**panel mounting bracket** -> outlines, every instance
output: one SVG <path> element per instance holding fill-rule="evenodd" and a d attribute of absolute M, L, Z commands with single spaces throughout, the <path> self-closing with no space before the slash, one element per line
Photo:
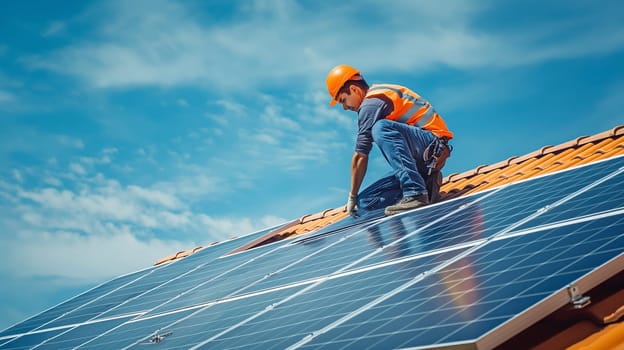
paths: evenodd
<path fill-rule="evenodd" d="M 161 332 L 161 330 L 159 329 L 151 335 L 149 340 L 149 344 L 156 344 L 161 343 L 164 339 L 172 334 L 172 332 Z"/>
<path fill-rule="evenodd" d="M 570 298 L 570 303 L 573 305 L 574 309 L 581 309 L 587 306 L 591 303 L 591 300 L 589 296 L 583 296 L 578 287 L 579 286 L 573 285 L 569 285 L 567 288 L 568 294 Z"/>

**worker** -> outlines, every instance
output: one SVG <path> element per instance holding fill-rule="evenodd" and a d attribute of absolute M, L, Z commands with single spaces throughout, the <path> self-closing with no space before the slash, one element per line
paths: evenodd
<path fill-rule="evenodd" d="M 398 203 L 385 207 L 385 215 L 391 215 L 417 208 L 438 200 L 442 178 L 440 170 L 443 166 L 452 149 L 448 143 L 453 137 L 453 133 L 449 131 L 443 119 L 427 101 L 411 90 L 400 85 L 382 84 L 369 86 L 359 71 L 348 65 L 339 65 L 331 69 L 326 79 L 327 88 L 331 98 L 330 107 L 340 102 L 345 110 L 350 110 L 358 113 L 358 134 L 351 166 L 351 183 L 346 209 L 351 216 L 358 217 L 358 193 L 368 167 L 368 156 L 372 148 L 372 143 L 375 142 L 393 170 L 393 175 L 402 192 L 402 197 Z"/>

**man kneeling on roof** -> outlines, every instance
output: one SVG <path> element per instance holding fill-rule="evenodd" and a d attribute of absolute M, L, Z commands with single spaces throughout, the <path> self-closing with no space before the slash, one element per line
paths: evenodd
<path fill-rule="evenodd" d="M 331 70 L 326 79 L 327 88 L 331 98 L 330 107 L 340 102 L 345 110 L 351 110 L 358 113 L 358 132 L 355 152 L 352 159 L 350 191 L 346 207 L 351 216 L 357 217 L 358 201 L 358 193 L 367 170 L 368 158 L 373 142 L 375 142 L 393 170 L 393 176 L 400 186 L 402 198 L 398 203 L 385 207 L 385 215 L 392 215 L 423 206 L 438 200 L 442 176 L 440 171 L 452 149 L 447 142 L 453 138 L 453 133 L 449 131 L 443 119 L 427 101 L 411 90 L 403 86 L 387 84 L 375 84 L 369 87 L 359 70 L 347 65 L 338 65 Z"/>

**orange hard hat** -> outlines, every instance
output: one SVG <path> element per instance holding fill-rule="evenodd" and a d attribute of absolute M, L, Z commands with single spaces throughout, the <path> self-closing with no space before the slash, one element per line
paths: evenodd
<path fill-rule="evenodd" d="M 355 68 L 348 65 L 341 64 L 337 66 L 330 70 L 329 74 L 327 75 L 326 82 L 327 87 L 331 100 L 329 105 L 334 106 L 338 102 L 335 98 L 339 91 L 344 85 L 348 81 L 352 79 L 355 75 L 360 75 L 360 71 Z"/>

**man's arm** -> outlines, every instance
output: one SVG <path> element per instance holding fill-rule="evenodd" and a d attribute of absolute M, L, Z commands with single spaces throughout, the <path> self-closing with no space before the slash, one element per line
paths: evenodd
<path fill-rule="evenodd" d="M 366 154 L 355 152 L 352 159 L 351 174 L 351 180 L 350 195 L 357 196 L 367 170 L 368 159 L 368 155 Z"/>
<path fill-rule="evenodd" d="M 353 217 L 357 217 L 359 216 L 357 212 L 356 207 L 358 204 L 358 199 L 357 195 L 367 169 L 368 159 L 368 155 L 366 154 L 355 152 L 352 159 L 351 180 L 351 184 L 350 191 L 346 207 L 347 212 Z"/>
<path fill-rule="evenodd" d="M 373 140 L 371 130 L 375 122 L 385 113 L 387 113 L 387 103 L 383 100 L 376 98 L 367 98 L 362 103 L 358 111 L 358 133 L 355 150 L 352 160 L 351 173 L 351 184 L 348 201 L 346 206 L 347 210 L 352 217 L 357 217 L 356 207 L 358 202 L 357 196 L 367 170 L 368 160 L 368 155 L 372 147 Z"/>

